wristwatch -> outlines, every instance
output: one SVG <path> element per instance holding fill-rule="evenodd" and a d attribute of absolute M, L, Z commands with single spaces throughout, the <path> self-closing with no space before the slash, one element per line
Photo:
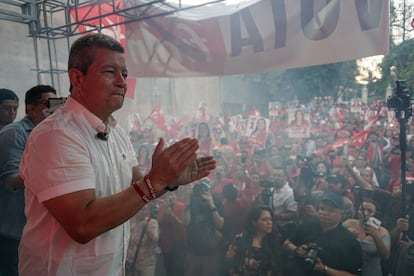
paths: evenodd
<path fill-rule="evenodd" d="M 218 210 L 215 208 L 213 208 L 209 211 L 214 212 Z"/>

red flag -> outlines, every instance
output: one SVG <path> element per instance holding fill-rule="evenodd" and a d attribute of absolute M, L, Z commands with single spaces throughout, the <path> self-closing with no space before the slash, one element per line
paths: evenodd
<path fill-rule="evenodd" d="M 160 104 L 158 104 L 153 110 L 148 117 L 148 119 L 152 120 L 157 126 L 160 129 L 165 132 L 167 132 L 169 131 L 168 127 L 166 123 L 165 117 Z"/>
<path fill-rule="evenodd" d="M 371 133 L 372 129 L 372 128 L 368 129 L 365 129 L 354 135 L 351 139 L 349 143 L 349 146 L 352 147 L 362 147 L 367 142 L 369 134 Z"/>
<path fill-rule="evenodd" d="M 170 133 L 171 137 L 176 137 L 181 128 L 182 128 L 189 119 L 190 117 L 187 115 L 182 118 L 171 127 Z"/>
<path fill-rule="evenodd" d="M 377 122 L 381 114 L 379 109 L 377 113 L 374 117 L 373 117 L 369 119 L 368 120 L 365 125 L 364 128 L 364 130 L 372 130 Z"/>
<path fill-rule="evenodd" d="M 328 152 L 328 151 L 336 148 L 340 148 L 344 146 L 347 142 L 347 139 L 343 138 L 344 139 L 340 139 L 331 144 L 328 145 L 323 148 L 317 150 L 312 153 L 314 155 L 319 156 L 323 154 L 324 153 Z"/>

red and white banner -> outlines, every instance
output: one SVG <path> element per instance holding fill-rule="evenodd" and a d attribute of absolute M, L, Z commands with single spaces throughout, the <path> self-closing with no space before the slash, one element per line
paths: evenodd
<path fill-rule="evenodd" d="M 230 8 L 225 2 L 187 10 L 164 17 L 154 17 L 125 25 L 127 48 L 127 60 L 130 77 L 175 77 L 238 74 L 277 70 L 338 62 L 387 53 L 389 37 L 389 0 L 260 0 L 253 0 L 248 3 Z M 124 0 L 124 6 L 136 5 L 137 0 Z M 146 10 L 147 14 L 159 12 L 160 8 Z"/>

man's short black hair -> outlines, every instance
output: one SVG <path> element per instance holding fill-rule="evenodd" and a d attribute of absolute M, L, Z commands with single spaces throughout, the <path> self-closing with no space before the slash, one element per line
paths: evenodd
<path fill-rule="evenodd" d="M 36 85 L 28 90 L 25 95 L 25 105 L 31 104 L 35 104 L 36 103 L 42 98 L 42 94 L 45 93 L 54 93 L 56 96 L 56 89 L 49 85 Z"/>
<path fill-rule="evenodd" d="M 5 88 L 0 88 L 0 103 L 1 103 L 5 100 L 14 100 L 18 102 L 19 100 L 18 96 L 12 90 Z"/>

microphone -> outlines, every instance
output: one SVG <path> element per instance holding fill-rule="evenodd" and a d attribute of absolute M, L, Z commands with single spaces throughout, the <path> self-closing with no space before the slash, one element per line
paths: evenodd
<path fill-rule="evenodd" d="M 96 136 L 97 136 L 97 138 L 101 140 L 106 141 L 108 140 L 108 136 L 109 134 L 105 132 L 98 132 Z"/>

